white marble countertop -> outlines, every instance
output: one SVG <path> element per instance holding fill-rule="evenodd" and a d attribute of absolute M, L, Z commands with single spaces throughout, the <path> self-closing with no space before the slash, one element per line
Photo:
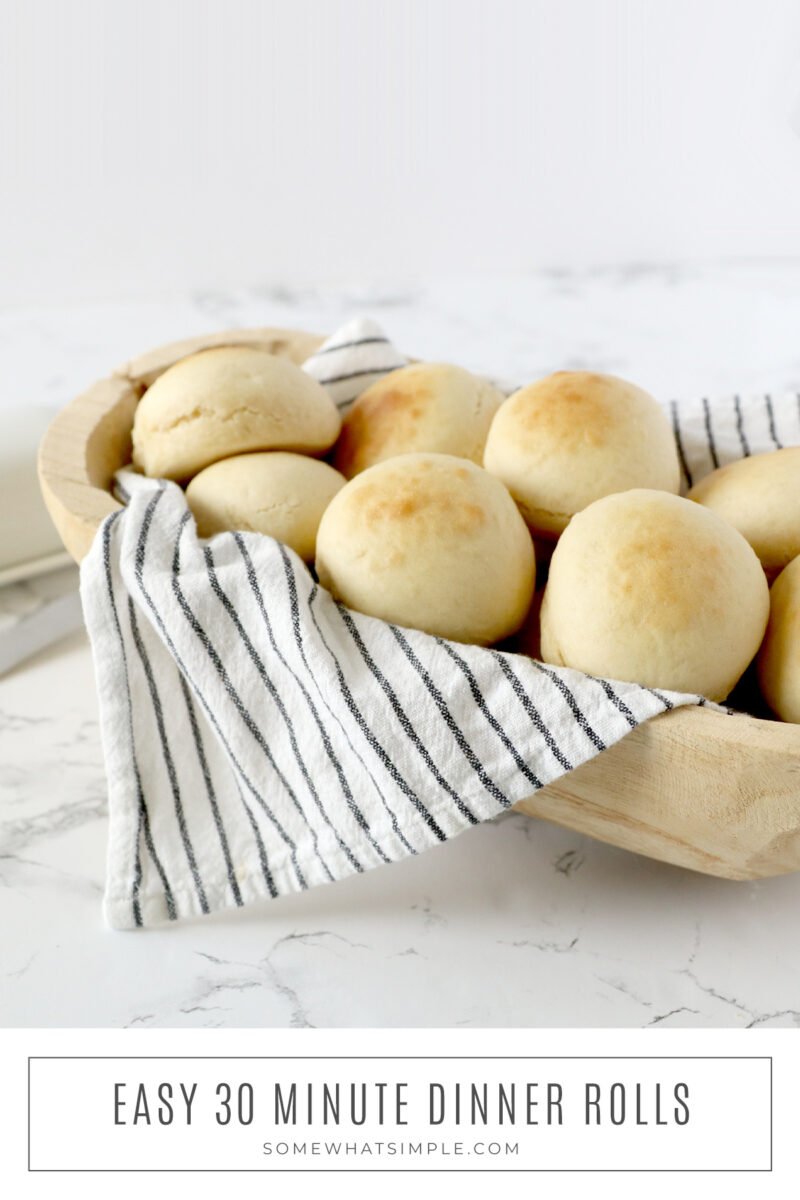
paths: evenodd
<path fill-rule="evenodd" d="M 106 799 L 91 659 L 86 637 L 77 633 L 0 678 L 0 1018 L 5 1026 L 800 1026 L 799 874 L 755 883 L 733 883 L 684 872 L 516 814 L 507 814 L 417 858 L 272 903 L 145 933 L 113 934 L 103 927 L 100 906 L 105 865 Z M 800 388 L 800 263 L 751 263 L 541 274 L 517 281 L 451 281 L 403 291 L 374 287 L 298 292 L 283 288 L 0 314 L 0 403 L 60 404 L 131 353 L 181 336 L 238 325 L 275 324 L 328 332 L 350 315 L 373 315 L 402 348 L 525 381 L 555 368 L 590 365 L 627 376 L 662 397 Z M 35 607 L 38 587 L 32 582 L 0 597 L 0 612 Z"/>

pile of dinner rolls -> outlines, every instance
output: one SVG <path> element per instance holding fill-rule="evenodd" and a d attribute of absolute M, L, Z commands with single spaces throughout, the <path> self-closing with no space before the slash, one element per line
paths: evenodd
<path fill-rule="evenodd" d="M 133 461 L 143 472 L 183 483 L 201 538 L 234 528 L 274 536 L 314 567 L 320 584 L 353 610 L 445 638 L 487 646 L 513 638 L 506 648 L 599 676 L 724 700 L 757 654 L 758 676 L 766 702 L 783 719 L 800 722 L 800 446 L 739 460 L 708 475 L 682 499 L 676 442 L 663 409 L 646 391 L 613 376 L 585 371 L 559 372 L 504 397 L 488 382 L 455 365 L 418 363 L 393 371 L 365 390 L 342 419 L 325 389 L 295 364 L 256 348 L 229 346 L 202 351 L 176 363 L 156 379 L 138 404 L 133 427 Z"/>

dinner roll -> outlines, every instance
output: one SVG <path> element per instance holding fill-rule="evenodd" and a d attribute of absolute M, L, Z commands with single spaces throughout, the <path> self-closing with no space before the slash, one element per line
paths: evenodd
<path fill-rule="evenodd" d="M 459 641 L 488 645 L 511 634 L 522 624 L 533 595 L 535 568 L 533 543 L 515 505 L 504 486 L 471 461 L 446 455 L 421 453 L 401 456 L 371 467 L 349 482 L 334 498 L 322 519 L 318 534 L 316 567 L 320 583 L 348 607 L 388 621 Z"/>
<path fill-rule="evenodd" d="M 566 528 L 571 516 L 602 496 L 634 488 L 654 488 L 677 494 L 680 484 L 680 469 L 676 446 L 669 421 L 657 402 L 646 391 L 613 376 L 585 371 L 562 371 L 520 389 L 503 403 L 491 424 L 484 456 L 484 467 L 506 484 L 534 534 L 554 539 Z"/>
<path fill-rule="evenodd" d="M 756 552 L 768 576 L 773 579 L 800 551 L 800 446 L 787 448 L 740 459 L 716 470 L 697 483 L 689 493 L 689 498 L 713 510 L 740 531 Z"/>
<path fill-rule="evenodd" d="M 768 585 L 757 557 L 742 535 L 716 514 L 688 500 L 661 491 L 634 489 L 600 499 L 575 516 L 555 547 L 541 613 L 541 639 L 543 659 L 600 676 L 724 700 L 757 651 L 765 629 L 769 608 Z"/>
<path fill-rule="evenodd" d="M 148 475 L 180 480 L 187 479 L 212 462 L 241 452 L 268 449 L 287 449 L 321 454 L 333 444 L 341 427 L 337 409 L 323 387 L 293 363 L 256 348 L 231 346 L 205 350 L 175 363 L 153 382 L 137 406 L 133 427 L 133 461 Z"/>
<path fill-rule="evenodd" d="M 273 451 L 239 455 L 216 462 L 198 473 L 187 486 L 186 497 L 195 518 L 199 537 L 207 537 L 224 530 L 240 530 L 258 532 L 273 537 L 289 546 L 306 561 L 312 561 L 315 555 L 317 529 L 323 513 L 335 494 L 345 483 L 344 477 L 324 462 L 290 452 Z"/>
<path fill-rule="evenodd" d="M 480 464 L 490 423 L 503 398 L 501 393 L 486 381 L 459 367 L 440 363 L 418 363 L 393 371 L 375 383 L 359 396 L 345 416 L 334 459 L 336 467 L 349 478 L 380 461 L 402 454 L 422 451 L 444 453 L 468 459 Z"/>
<path fill-rule="evenodd" d="M 783 720 L 798 723 L 800 719 L 800 557 L 797 557 L 782 571 L 773 584 L 770 593 L 770 612 L 767 631 L 758 656 L 758 676 L 762 694 L 772 710 Z"/>

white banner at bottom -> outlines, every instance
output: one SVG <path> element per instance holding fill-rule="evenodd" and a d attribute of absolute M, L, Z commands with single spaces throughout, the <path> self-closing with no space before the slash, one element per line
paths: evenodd
<path fill-rule="evenodd" d="M 29 1171 L 325 1171 L 770 1171 L 772 1163 L 772 1064 L 769 1056 L 715 1057 L 351 1056 L 175 1057 L 33 1057 L 29 1058 Z"/>

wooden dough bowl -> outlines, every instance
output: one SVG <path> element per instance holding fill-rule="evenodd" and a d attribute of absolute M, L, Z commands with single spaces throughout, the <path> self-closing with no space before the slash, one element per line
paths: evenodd
<path fill-rule="evenodd" d="M 749 879 L 781 874 L 800 868 L 800 727 L 693 707 L 673 710 L 644 723 L 601 754 L 516 805 L 519 810 L 623 848 L 690 869 L 731 879 Z M 114 471 L 130 460 L 133 410 L 146 387 L 172 363 L 201 349 L 221 345 L 255 345 L 300 363 L 313 353 L 323 339 L 311 334 L 267 328 L 219 333 L 171 344 L 132 359 L 71 403 L 52 421 L 39 450 L 39 477 L 45 501 L 66 548 L 78 562 L 86 554 L 103 519 L 120 506 L 109 491 Z"/>

